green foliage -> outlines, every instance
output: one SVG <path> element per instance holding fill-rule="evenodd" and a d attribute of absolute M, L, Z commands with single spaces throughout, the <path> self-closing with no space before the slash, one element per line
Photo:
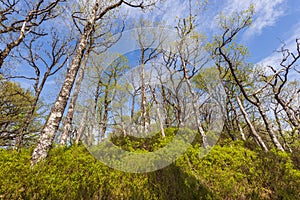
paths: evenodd
<path fill-rule="evenodd" d="M 212 151 L 201 160 L 199 156 L 199 150 L 195 147 L 189 150 L 184 158 L 177 161 L 178 164 L 183 167 L 187 173 L 195 176 L 203 184 L 212 190 L 216 198 L 225 199 L 298 199 L 300 192 L 300 171 L 296 169 L 290 157 L 287 153 L 280 152 L 273 150 L 267 153 L 259 151 L 252 151 L 245 148 L 243 142 L 239 141 L 237 142 L 231 142 L 226 145 L 222 146 L 217 145 L 211 150 Z"/>
<path fill-rule="evenodd" d="M 0 151 L 1 156 L 0 163 L 1 168 L 0 173 L 0 198 L 7 199 L 103 199 L 167 199 L 171 196 L 181 199 L 190 196 L 194 197 L 201 196 L 209 196 L 211 195 L 205 187 L 198 184 L 196 180 L 182 172 L 179 167 L 172 165 L 159 171 L 145 174 L 130 174 L 111 169 L 96 160 L 87 152 L 83 146 L 76 146 L 69 148 L 57 148 L 51 151 L 48 158 L 45 162 L 39 163 L 35 168 L 30 168 L 29 161 L 31 153 L 27 150 L 19 152 L 3 150 Z"/>
<path fill-rule="evenodd" d="M 165 130 L 165 137 L 163 138 L 161 137 L 161 133 L 157 133 L 150 138 L 139 138 L 131 136 L 122 136 L 124 135 L 116 136 L 112 136 L 111 141 L 116 145 L 127 151 L 144 150 L 151 152 L 158 149 L 163 147 L 166 145 L 173 139 L 177 132 L 177 128 L 168 128 L 166 129 Z"/>
<path fill-rule="evenodd" d="M 5 79 L 0 76 L 0 146 L 13 146 L 16 139 L 20 133 L 20 131 L 25 123 L 27 113 L 31 110 L 31 106 L 34 97 L 32 95 L 29 90 L 24 90 L 19 84 L 9 81 Z M 28 141 L 35 135 L 27 133 L 26 137 Z M 30 131 L 33 132 L 35 127 L 30 127 Z M 36 112 L 35 115 L 36 117 Z"/>
<path fill-rule="evenodd" d="M 210 92 L 210 89 L 212 89 L 216 87 L 221 81 L 219 78 L 219 72 L 217 68 L 215 67 L 212 67 L 208 68 L 204 68 L 200 70 L 192 80 L 195 88 L 206 91 L 206 92 Z"/>
<path fill-rule="evenodd" d="M 7 199 L 265 199 L 298 199 L 300 191 L 300 171 L 295 166 L 289 154 L 272 150 L 267 153 L 246 149 L 243 142 L 231 142 L 224 140 L 221 145 L 216 145 L 204 158 L 200 158 L 200 146 L 196 144 L 190 147 L 186 153 L 173 164 L 163 169 L 151 173 L 131 174 L 118 171 L 110 168 L 98 161 L 82 146 L 62 147 L 56 148 L 51 151 L 47 160 L 40 163 L 34 168 L 30 168 L 30 160 L 31 150 L 23 149 L 19 152 L 11 150 L 0 149 L 0 199 Z M 154 140 L 148 139 L 133 140 L 133 138 L 114 138 L 114 142 L 125 149 L 133 151 L 152 151 L 166 145 L 173 139 L 177 129 L 166 129 L 166 138 L 161 138 L 157 135 Z"/>

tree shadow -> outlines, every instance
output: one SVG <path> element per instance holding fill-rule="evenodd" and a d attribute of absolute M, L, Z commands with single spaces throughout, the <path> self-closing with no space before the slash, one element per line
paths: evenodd
<path fill-rule="evenodd" d="M 154 172 L 148 173 L 148 177 L 149 185 L 155 194 L 157 194 L 158 198 L 162 200 L 179 200 L 190 199 L 188 200 L 197 199 L 216 199 L 215 195 L 205 186 L 198 180 L 193 176 L 190 175 L 185 172 L 179 167 L 174 164 L 172 164 L 167 167 L 160 170 Z"/>

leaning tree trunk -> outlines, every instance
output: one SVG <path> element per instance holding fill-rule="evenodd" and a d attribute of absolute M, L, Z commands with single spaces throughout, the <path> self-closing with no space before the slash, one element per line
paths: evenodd
<path fill-rule="evenodd" d="M 26 34 L 32 31 L 27 31 L 27 29 L 34 29 L 31 27 L 35 27 L 41 24 L 42 22 L 47 20 L 45 15 L 49 15 L 56 7 L 60 1 L 58 0 L 57 0 L 53 2 L 49 2 L 49 4 L 43 8 L 41 8 L 41 4 L 45 1 L 41 0 L 36 4 L 36 8 L 30 11 L 26 16 L 21 26 L 18 38 L 8 44 L 6 44 L 5 48 L 2 50 L 0 50 L 0 69 L 2 68 L 4 61 L 9 55 L 13 49 L 21 44 L 25 38 L 25 34 Z M 42 21 L 38 22 L 39 23 L 34 23 L 34 21 L 38 16 L 42 16 Z M 13 27 L 9 27 L 9 29 L 12 28 L 13 32 L 14 32 L 18 31 L 12 26 Z M 30 22 L 31 26 L 27 26 Z M 3 3 L 5 1 L 1 1 L 3 5 Z M 16 2 L 18 1 L 14 1 L 12 2 Z M 2 12 L 2 7 L 1 10 Z"/>
<path fill-rule="evenodd" d="M 241 135 L 242 140 L 245 141 L 246 141 L 245 133 L 244 132 L 242 127 L 240 123 L 240 120 L 239 115 L 234 105 L 233 104 L 232 100 L 230 99 L 229 98 L 229 102 L 231 106 L 236 117 L 235 121 L 236 121 L 239 131 Z"/>
<path fill-rule="evenodd" d="M 268 149 L 264 142 L 257 132 L 254 126 L 251 122 L 245 109 L 241 101 L 237 95 L 236 98 L 236 99 L 242 113 L 244 117 L 246 122 L 249 127 L 253 137 L 254 137 L 254 138 L 265 152 L 269 151 L 268 150 Z"/>
<path fill-rule="evenodd" d="M 5 49 L 2 51 L 0 51 L 0 70 L 2 66 L 4 62 L 4 61 L 8 56 L 12 50 L 14 48 L 20 44 L 23 40 L 25 37 L 26 25 L 31 18 L 32 16 L 32 14 L 29 14 L 26 18 L 21 28 L 19 37 L 14 41 L 6 45 Z"/>
<path fill-rule="evenodd" d="M 287 142 L 285 138 L 283 129 L 278 115 L 278 111 L 277 110 L 279 105 L 277 103 L 274 109 L 274 112 L 275 120 L 278 126 L 278 131 L 283 141 L 283 145 L 284 149 L 285 149 L 292 153 L 292 150 Z"/>
<path fill-rule="evenodd" d="M 41 132 L 37 145 L 34 150 L 32 156 L 31 160 L 31 164 L 34 165 L 40 160 L 47 157 L 49 151 L 51 147 L 57 130 L 61 121 L 68 100 L 80 66 L 83 55 L 87 46 L 88 40 L 91 34 L 97 17 L 97 13 L 99 9 L 99 4 L 100 0 L 97 0 L 94 6 L 91 18 L 85 26 L 84 31 L 82 35 L 71 65 L 68 71 L 64 82 L 58 97 L 54 105 L 51 110 L 47 120 L 43 129 Z"/>
<path fill-rule="evenodd" d="M 277 137 L 274 132 L 269 121 L 265 111 L 260 103 L 260 101 L 258 97 L 254 94 L 250 96 L 255 97 L 255 101 L 250 99 L 250 98 L 241 82 L 238 77 L 236 73 L 236 69 L 235 69 L 233 64 L 231 60 L 226 56 L 222 50 L 222 48 L 219 48 L 219 52 L 223 58 L 224 58 L 228 65 L 234 79 L 241 91 L 244 97 L 252 104 L 258 108 L 260 114 L 263 119 L 265 126 L 266 129 L 273 143 L 276 147 L 279 150 L 284 151 L 283 147 L 282 146 L 278 140 Z"/>
<path fill-rule="evenodd" d="M 75 109 L 75 105 L 77 101 L 78 96 L 80 91 L 81 84 L 84 77 L 84 73 L 87 63 L 89 55 L 89 50 L 88 50 L 84 57 L 81 68 L 79 72 L 79 74 L 75 84 L 75 88 L 69 105 L 67 115 L 65 120 L 62 134 L 60 140 L 60 145 L 65 145 L 70 132 L 71 126 L 73 119 Z"/>
<path fill-rule="evenodd" d="M 84 133 L 86 127 L 87 113 L 87 109 L 85 109 L 83 115 L 81 119 L 81 122 L 78 130 L 76 136 L 75 144 L 78 144 L 81 137 Z"/>
<path fill-rule="evenodd" d="M 38 86 L 39 81 L 37 79 L 37 82 L 35 84 L 36 91 L 31 108 L 26 115 L 26 118 L 25 123 L 20 131 L 20 134 L 18 139 L 16 143 L 16 148 L 17 148 L 21 147 L 23 142 L 24 136 L 24 134 L 26 134 L 35 112 L 37 108 L 38 103 L 40 96 L 41 93 L 43 89 L 47 79 L 48 78 L 50 73 L 50 69 L 48 69 L 45 73 L 43 78 L 40 84 L 40 86 Z"/>
<path fill-rule="evenodd" d="M 269 134 L 270 137 L 273 143 L 277 149 L 281 151 L 285 151 L 284 149 L 278 140 L 277 136 L 275 135 L 277 134 L 275 134 L 270 122 L 264 109 L 258 100 L 258 98 L 256 98 L 257 100 L 257 107 L 263 119 L 265 126 L 266 129 Z"/>
<path fill-rule="evenodd" d="M 206 135 L 201 123 L 200 117 L 200 113 L 198 108 L 196 104 L 197 104 L 197 96 L 194 91 L 191 83 L 188 77 L 187 76 L 187 71 L 185 65 L 184 68 L 184 77 L 186 81 L 187 85 L 192 96 L 192 106 L 193 108 L 196 121 L 197 129 L 200 134 L 202 138 L 202 142 L 203 148 L 207 148 L 209 145 L 207 139 L 207 135 Z"/>
<path fill-rule="evenodd" d="M 197 128 L 197 129 L 200 134 L 202 138 L 202 142 L 203 148 L 207 148 L 209 145 L 207 139 L 207 137 L 201 124 L 200 117 L 200 113 L 197 106 L 196 105 L 196 101 L 197 101 L 195 97 L 194 98 L 194 94 L 193 97 L 192 104 L 196 120 Z"/>

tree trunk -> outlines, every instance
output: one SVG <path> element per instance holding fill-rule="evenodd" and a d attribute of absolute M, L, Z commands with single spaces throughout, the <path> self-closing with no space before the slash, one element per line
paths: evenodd
<path fill-rule="evenodd" d="M 60 145 L 65 145 L 70 132 L 74 114 L 76 102 L 79 94 L 82 81 L 84 77 L 84 73 L 88 60 L 89 55 L 89 51 L 87 51 L 84 57 L 81 68 L 79 72 L 78 77 L 75 84 L 75 88 L 71 98 L 66 117 L 64 124 L 63 131 L 60 140 Z"/>
<path fill-rule="evenodd" d="M 190 92 L 192 96 L 192 104 L 194 112 L 194 113 L 196 120 L 197 129 L 200 134 L 202 138 L 202 142 L 203 148 L 207 148 L 209 145 L 207 139 L 207 137 L 201 124 L 200 117 L 200 113 L 198 108 L 196 104 L 197 104 L 197 96 L 194 91 L 192 87 L 192 85 L 188 77 L 187 76 L 187 72 L 185 64 L 184 66 L 184 77 L 188 86 Z"/>
<path fill-rule="evenodd" d="M 52 10 L 57 6 L 60 1 L 58 0 L 51 2 L 46 6 L 42 8 L 41 9 L 41 5 L 45 1 L 41 0 L 35 4 L 36 8 L 28 12 L 20 29 L 19 37 L 5 46 L 4 50 L 0 50 L 0 69 L 1 69 L 5 59 L 9 56 L 10 52 L 16 47 L 24 40 L 27 29 L 34 29 L 32 28 L 39 25 L 43 23 L 42 22 L 47 20 L 46 14 L 50 16 L 50 13 L 52 13 Z M 42 21 L 38 22 L 39 23 L 34 23 L 36 18 L 38 18 L 38 16 L 42 16 Z M 10 27 L 7 28 L 11 29 L 14 33 L 16 31 L 14 27 Z M 28 26 L 28 23 L 32 24 L 30 25 L 32 26 Z M 1 1 L 2 3 L 3 5 L 3 1 Z M 12 12 L 16 12 L 18 11 L 14 11 Z M 31 30 L 27 31 L 30 32 Z M 17 5 L 16 1 L 15 2 Z M 1 10 L 2 12 L 2 7 Z"/>
<path fill-rule="evenodd" d="M 241 126 L 239 116 L 237 111 L 234 105 L 233 104 L 232 100 L 228 95 L 228 99 L 231 106 L 233 110 L 236 117 L 236 122 L 241 135 L 242 140 L 245 141 L 246 141 L 246 138 L 242 127 Z"/>
<path fill-rule="evenodd" d="M 141 128 L 142 134 L 147 134 L 147 123 L 146 116 L 147 118 L 146 101 L 146 95 L 145 76 L 145 64 L 144 62 L 145 60 L 144 55 L 145 57 L 145 52 L 143 48 L 141 54 L 141 66 L 142 70 L 141 75 Z"/>
<path fill-rule="evenodd" d="M 264 142 L 257 132 L 255 128 L 251 122 L 245 109 L 243 105 L 238 96 L 236 96 L 236 99 L 242 113 L 248 126 L 249 126 L 251 132 L 254 138 L 259 144 L 264 151 L 267 152 L 268 150 L 268 149 Z"/>
<path fill-rule="evenodd" d="M 31 106 L 31 108 L 27 114 L 26 113 L 26 118 L 25 123 L 20 132 L 20 134 L 16 142 L 16 148 L 17 148 L 21 147 L 23 142 L 24 136 L 24 135 L 28 130 L 30 124 L 34 114 L 35 113 L 39 98 L 46 81 L 49 75 L 50 71 L 48 70 L 45 74 L 42 81 L 40 85 L 36 90 L 35 96 L 33 102 Z M 38 82 L 37 83 L 38 85 Z"/>
<path fill-rule="evenodd" d="M 81 122 L 79 128 L 77 132 L 76 139 L 75 143 L 78 144 L 80 139 L 84 132 L 86 125 L 87 114 L 87 110 L 85 110 L 83 114 Z"/>
<path fill-rule="evenodd" d="M 276 94 L 274 95 L 276 100 L 277 100 L 277 102 L 281 105 L 287 116 L 291 124 L 296 128 L 300 128 L 300 124 L 298 120 L 296 119 L 298 118 L 294 118 L 292 113 L 290 109 L 289 109 L 287 105 L 289 105 L 280 98 L 278 93 L 274 93 Z M 275 92 L 275 90 L 273 91 Z"/>
<path fill-rule="evenodd" d="M 164 127 L 163 125 L 163 121 L 161 115 L 159 105 L 160 107 L 159 101 L 158 101 L 155 93 L 155 89 L 154 88 L 150 88 L 152 91 L 153 98 L 155 103 L 156 103 L 156 111 L 159 122 L 160 130 L 163 138 L 164 137 L 165 137 Z"/>
<path fill-rule="evenodd" d="M 163 108 L 165 112 L 165 124 L 167 128 L 170 127 L 170 121 L 171 121 L 169 116 L 168 107 L 167 109 L 168 104 L 167 106 L 166 93 L 163 85 L 161 86 L 162 94 L 163 104 Z"/>
<path fill-rule="evenodd" d="M 135 117 L 135 105 L 136 93 L 137 93 L 135 89 L 134 88 L 134 92 L 132 96 L 131 110 L 130 119 L 130 123 L 131 125 L 136 124 Z"/>
<path fill-rule="evenodd" d="M 2 66 L 4 62 L 4 61 L 8 56 L 13 48 L 14 48 L 20 44 L 23 40 L 25 38 L 25 34 L 26 24 L 31 20 L 33 16 L 32 12 L 30 12 L 23 23 L 23 24 L 20 31 L 19 37 L 14 41 L 6 45 L 5 49 L 2 51 L 0 51 L 0 70 Z"/>
<path fill-rule="evenodd" d="M 269 134 L 272 141 L 276 148 L 281 151 L 284 151 L 284 149 L 278 140 L 276 134 L 274 132 L 273 128 L 271 127 L 271 123 L 269 121 L 264 109 L 263 108 L 258 100 L 258 98 L 256 98 L 257 100 L 257 106 L 260 113 L 263 119 L 265 126 L 266 129 Z"/>
<path fill-rule="evenodd" d="M 93 30 L 99 8 L 99 4 L 100 0 L 97 0 L 94 5 L 92 15 L 90 20 L 86 24 L 77 49 L 71 64 L 70 68 L 69 68 L 64 82 L 58 97 L 54 105 L 51 110 L 47 120 L 43 129 L 41 132 L 37 145 L 33 152 L 31 160 L 31 164 L 34 165 L 39 161 L 47 156 L 50 149 L 61 120 L 68 100 L 80 66 L 83 55 L 87 46 L 88 40 Z"/>
<path fill-rule="evenodd" d="M 278 106 L 280 105 L 276 104 L 274 111 L 275 120 L 278 126 L 278 131 L 283 141 L 283 145 L 284 149 L 289 150 L 287 151 L 292 152 L 292 150 L 288 144 L 284 136 L 283 130 L 281 124 L 278 114 L 277 109 L 278 111 Z"/>

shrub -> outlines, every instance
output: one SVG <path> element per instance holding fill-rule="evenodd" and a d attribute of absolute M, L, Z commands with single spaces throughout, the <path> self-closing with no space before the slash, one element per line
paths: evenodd
<path fill-rule="evenodd" d="M 111 169 L 95 159 L 82 145 L 66 148 L 58 147 L 51 150 L 47 159 L 33 168 L 30 167 L 31 149 L 23 149 L 19 152 L 12 150 L 0 149 L 0 199 L 130 199 L 249 199 L 299 199 L 300 187 L 300 170 L 295 167 L 291 157 L 296 155 L 272 150 L 267 153 L 256 150 L 246 149 L 243 142 L 234 142 L 222 141 L 222 146 L 216 145 L 205 157 L 201 158 L 201 149 L 198 143 L 189 148 L 187 152 L 173 164 L 163 169 L 151 173 L 131 174 Z M 115 138 L 116 143 L 132 151 L 152 151 L 166 145 L 173 137 L 176 129 L 168 129 L 166 138 L 145 139 L 138 141 L 131 138 Z"/>

